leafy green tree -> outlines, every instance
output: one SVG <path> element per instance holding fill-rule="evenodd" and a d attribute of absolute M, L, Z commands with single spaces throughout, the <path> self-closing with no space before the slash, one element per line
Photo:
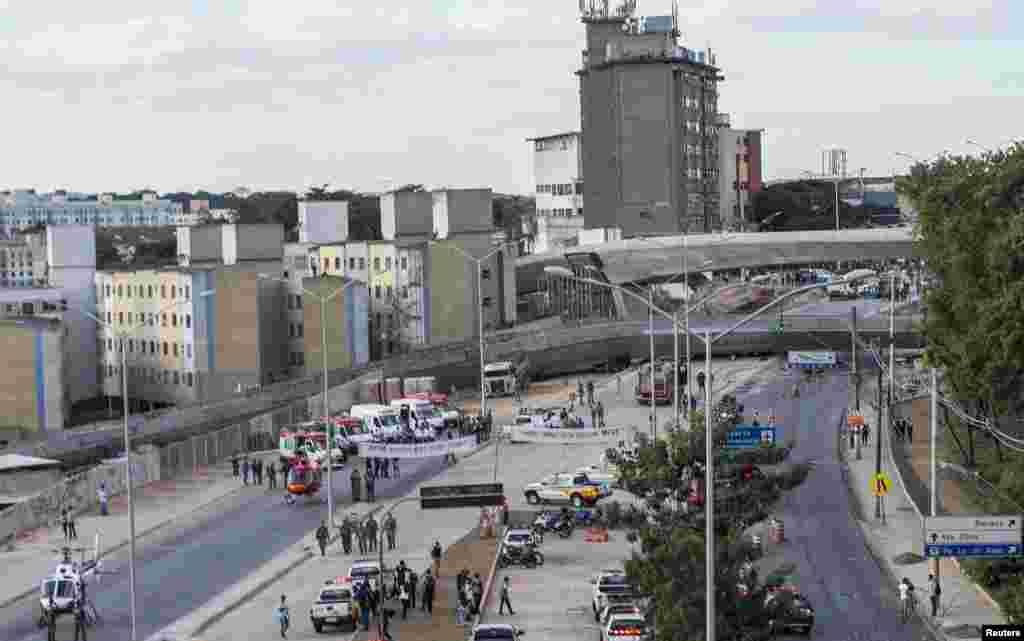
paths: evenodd
<path fill-rule="evenodd" d="M 927 314 L 923 329 L 928 341 L 928 360 L 944 370 L 948 382 L 957 398 L 973 401 L 974 409 L 996 418 L 1020 416 L 1021 383 L 1024 372 L 1024 179 L 1024 145 L 1018 144 L 1003 152 L 975 157 L 943 157 L 927 165 L 914 166 L 910 176 L 899 181 L 898 188 L 912 199 L 920 213 L 915 232 L 917 249 L 937 281 L 926 293 Z M 1010 420 L 1004 429 L 1019 430 L 1020 421 Z"/>

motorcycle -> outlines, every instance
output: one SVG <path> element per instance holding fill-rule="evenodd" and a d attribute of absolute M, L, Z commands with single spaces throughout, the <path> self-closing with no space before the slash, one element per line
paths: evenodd
<path fill-rule="evenodd" d="M 545 564 L 543 554 L 531 546 L 506 546 L 502 550 L 498 560 L 498 568 L 504 568 L 513 565 L 520 565 L 527 569 Z"/>
<path fill-rule="evenodd" d="M 561 521 L 556 525 L 555 530 L 561 538 L 570 538 L 574 532 L 575 524 L 573 520 L 566 519 Z"/>

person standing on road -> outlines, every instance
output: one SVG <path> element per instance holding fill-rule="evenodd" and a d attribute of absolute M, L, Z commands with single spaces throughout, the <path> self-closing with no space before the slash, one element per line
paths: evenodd
<path fill-rule="evenodd" d="M 367 553 L 367 524 L 364 522 L 355 526 L 355 531 L 358 541 L 359 553 L 362 555 Z"/>
<path fill-rule="evenodd" d="M 392 459 L 392 469 L 394 478 L 398 480 L 400 473 L 399 459 L 396 457 Z"/>
<path fill-rule="evenodd" d="M 319 547 L 321 551 L 321 556 L 326 557 L 326 549 L 329 537 L 329 532 L 326 525 L 326 521 L 322 520 L 321 524 L 316 531 L 315 536 Z"/>
<path fill-rule="evenodd" d="M 277 471 L 274 461 L 271 461 L 267 469 L 268 473 L 268 489 L 273 490 L 277 488 L 277 482 L 276 475 Z"/>
<path fill-rule="evenodd" d="M 433 601 L 435 584 L 434 577 L 429 568 L 425 572 L 422 596 L 421 609 L 425 612 L 432 614 Z"/>
<path fill-rule="evenodd" d="M 406 621 L 410 603 L 409 587 L 405 583 L 401 583 L 399 587 L 399 599 L 402 605 L 402 619 Z"/>
<path fill-rule="evenodd" d="M 434 577 L 440 576 L 440 564 L 443 553 L 441 545 L 436 539 L 431 550 L 431 556 L 434 573 Z"/>
<path fill-rule="evenodd" d="M 510 615 L 515 615 L 510 600 L 510 584 L 509 577 L 505 576 L 502 584 L 499 611 L 499 615 L 504 615 L 504 610 L 507 604 Z"/>
<path fill-rule="evenodd" d="M 69 510 L 65 507 L 61 508 L 60 515 L 60 520 L 64 538 L 65 542 L 70 541 L 69 526 Z"/>
<path fill-rule="evenodd" d="M 290 612 L 286 602 L 286 595 L 281 595 L 280 605 L 275 610 L 275 618 L 280 626 L 281 639 L 287 639 L 286 634 L 290 625 Z"/>
<path fill-rule="evenodd" d="M 371 514 L 368 518 L 367 524 L 369 537 L 368 542 L 370 552 L 377 551 L 378 542 L 377 538 L 378 532 L 378 524 Z"/>
<path fill-rule="evenodd" d="M 97 495 L 100 506 L 100 512 L 102 516 L 109 516 L 109 504 L 108 506 L 109 496 L 106 487 L 105 481 L 101 481 L 97 491 Z"/>
<path fill-rule="evenodd" d="M 237 479 L 240 476 L 240 472 L 239 468 L 240 464 L 239 457 L 238 459 L 237 455 L 231 458 L 232 468 L 232 476 Z"/>
<path fill-rule="evenodd" d="M 418 577 L 414 571 L 409 569 L 407 584 L 411 608 L 415 609 L 416 605 L 416 598 L 418 587 Z"/>
<path fill-rule="evenodd" d="M 387 538 L 388 550 L 394 550 L 396 547 L 396 540 L 397 522 L 393 514 L 388 514 L 383 524 Z"/>
<path fill-rule="evenodd" d="M 702 391 L 705 389 L 706 382 L 707 382 L 705 373 L 702 370 L 697 372 L 697 381 L 699 389 Z"/>
<path fill-rule="evenodd" d="M 343 547 L 344 554 L 347 555 L 351 553 L 352 539 L 352 527 L 351 522 L 347 516 L 346 516 L 339 529 Z"/>
<path fill-rule="evenodd" d="M 932 608 L 931 615 L 935 619 L 937 616 L 941 594 L 941 586 L 938 578 L 933 574 L 929 574 L 930 599 Z"/>
<path fill-rule="evenodd" d="M 594 405 L 594 398 L 595 386 L 593 381 L 588 381 L 587 385 L 587 389 L 588 405 Z"/>
<path fill-rule="evenodd" d="M 249 474 L 250 468 L 250 464 L 247 458 L 243 458 L 241 465 L 242 479 L 244 485 L 248 485 Z"/>
<path fill-rule="evenodd" d="M 74 541 L 78 540 L 76 521 L 75 516 L 70 507 L 67 508 L 68 532 L 69 540 Z"/>
<path fill-rule="evenodd" d="M 870 429 L 869 424 L 865 423 L 862 428 L 862 444 L 867 445 L 869 441 L 870 435 Z"/>

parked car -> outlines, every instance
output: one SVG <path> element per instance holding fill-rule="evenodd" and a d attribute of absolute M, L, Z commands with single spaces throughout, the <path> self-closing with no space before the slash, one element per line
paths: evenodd
<path fill-rule="evenodd" d="M 638 616 L 642 617 L 642 609 L 632 601 L 627 603 L 617 603 L 606 606 L 601 612 L 599 616 L 599 621 L 603 627 L 608 623 L 611 616 L 625 614 Z"/>
<path fill-rule="evenodd" d="M 474 629 L 471 639 L 474 641 L 519 641 L 525 633 L 522 629 L 510 624 L 479 624 Z"/>
<path fill-rule="evenodd" d="M 617 641 L 621 640 L 638 641 L 649 641 L 652 637 L 642 616 L 634 614 L 618 614 L 611 616 L 606 624 L 601 628 L 601 641 Z"/>
<path fill-rule="evenodd" d="M 331 625 L 355 629 L 356 623 L 355 614 L 352 605 L 353 598 L 351 586 L 334 580 L 328 580 L 321 589 L 310 611 L 311 622 L 316 632 L 320 633 L 326 625 Z"/>
<path fill-rule="evenodd" d="M 536 505 L 543 503 L 569 503 L 576 507 L 591 506 L 597 503 L 602 497 L 603 493 L 600 487 L 588 483 L 585 476 L 566 474 L 556 474 L 530 484 L 524 488 L 524 496 L 529 504 Z"/>
<path fill-rule="evenodd" d="M 633 602 L 635 595 L 633 589 L 622 570 L 608 569 L 600 571 L 591 581 L 593 585 L 592 606 L 595 621 L 599 621 L 601 612 L 609 605 Z"/>

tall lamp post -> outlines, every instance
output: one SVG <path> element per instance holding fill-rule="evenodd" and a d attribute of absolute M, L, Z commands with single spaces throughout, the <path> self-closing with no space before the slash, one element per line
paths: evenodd
<path fill-rule="evenodd" d="M 298 287 L 303 293 L 312 297 L 318 301 L 320 310 L 321 341 L 322 380 L 323 384 L 322 397 L 323 422 L 326 432 L 331 435 L 329 403 L 328 396 L 327 338 L 326 327 L 327 320 L 326 309 L 327 303 L 354 285 L 359 284 L 366 284 L 359 280 L 351 279 L 340 287 L 325 295 L 300 286 Z M 328 506 L 328 521 L 334 528 L 334 499 L 332 481 L 334 467 L 333 452 L 335 444 L 330 438 L 327 447 L 327 484 Z M 276 281 L 293 287 L 295 282 L 262 273 L 257 276 L 260 280 Z"/>
<path fill-rule="evenodd" d="M 136 532 L 131 441 L 129 425 L 130 407 L 128 396 L 128 378 L 127 369 L 128 337 L 137 329 L 146 325 L 146 320 L 144 314 L 141 321 L 131 324 L 120 330 L 115 329 L 114 324 L 103 320 L 97 315 L 78 307 L 64 304 L 64 309 L 78 312 L 104 327 L 118 337 L 118 344 L 121 355 L 121 381 L 123 424 L 123 434 L 126 462 L 126 489 L 129 511 L 129 540 L 130 641 L 137 641 L 136 580 L 135 564 L 136 558 Z M 189 300 L 179 300 L 164 306 L 157 310 L 154 315 L 158 317 L 165 311 L 190 302 Z M 216 290 L 207 290 L 197 294 L 197 298 L 204 298 L 214 294 Z"/>
<path fill-rule="evenodd" d="M 714 494 L 714 470 L 712 444 L 711 398 L 711 384 L 705 386 L 705 493 L 706 581 L 706 637 L 707 641 L 715 641 L 715 589 L 714 522 L 713 518 Z M 706 373 L 710 381 L 711 373 L 711 348 L 713 344 L 790 298 L 812 290 L 824 288 L 830 285 L 852 283 L 865 277 L 850 279 L 840 279 L 831 283 L 817 283 L 798 288 L 785 293 L 741 319 L 719 334 L 712 336 L 709 330 L 705 330 L 703 335 L 691 333 L 704 343 Z M 559 266 L 548 266 L 544 268 L 545 273 L 600 287 L 612 289 L 638 300 L 649 307 L 651 312 L 675 323 L 675 316 L 655 306 L 642 296 L 624 287 L 603 281 L 575 276 L 569 269 Z M 677 325 L 675 331 L 680 331 Z"/>
<path fill-rule="evenodd" d="M 468 261 L 475 264 L 477 269 L 477 305 L 479 326 L 478 330 L 480 365 L 480 417 L 486 417 L 486 407 L 485 346 L 482 282 L 483 263 L 496 254 L 502 251 L 508 246 L 515 246 L 516 242 L 510 241 L 500 243 L 489 252 L 480 258 L 476 257 L 454 244 L 439 243 L 435 240 L 430 240 L 429 245 L 437 245 L 454 250 L 463 256 Z M 495 454 L 494 480 L 497 481 L 499 456 L 498 445 L 501 439 L 495 439 Z"/>

